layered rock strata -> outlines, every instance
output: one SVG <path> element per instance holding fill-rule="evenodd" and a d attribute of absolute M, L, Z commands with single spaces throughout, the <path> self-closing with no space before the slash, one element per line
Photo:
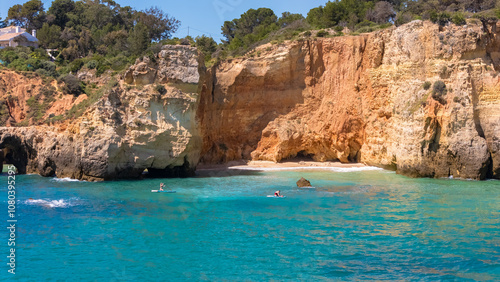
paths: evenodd
<path fill-rule="evenodd" d="M 422 21 L 415 21 L 405 25 L 362 35 L 300 41 L 261 46 L 248 56 L 223 62 L 209 70 L 203 84 L 198 114 L 203 137 L 202 161 L 210 163 L 246 159 L 279 161 L 296 156 L 309 157 L 318 161 L 338 160 L 342 162 L 357 162 L 394 169 L 403 174 L 418 177 L 454 177 L 478 179 L 489 177 L 500 178 L 499 142 L 499 114 L 500 108 L 499 83 L 500 57 L 497 24 L 470 20 L 463 26 L 448 25 L 444 27 Z"/>
<path fill-rule="evenodd" d="M 0 127 L 0 148 L 4 150 L 6 162 L 14 164 L 20 173 L 37 173 L 43 176 L 67 177 L 85 180 L 105 180 L 129 178 L 139 178 L 146 169 L 152 177 L 181 177 L 192 176 L 199 159 L 201 144 L 201 138 L 196 120 L 196 113 L 199 102 L 197 91 L 190 92 L 166 84 L 131 86 L 123 82 L 115 82 L 98 91 L 104 91 L 103 96 L 93 104 L 78 118 L 51 126 L 13 127 Z M 189 66 L 173 64 L 200 60 L 196 48 L 191 48 L 189 54 L 181 54 L 182 58 L 175 59 L 175 54 L 170 56 L 168 61 L 157 57 L 157 65 L 170 69 L 177 67 L 181 69 Z M 202 73 L 204 65 L 196 65 Z M 155 72 L 169 73 L 161 68 Z M 193 78 L 188 74 L 188 81 Z M 176 82 L 179 77 L 172 77 Z"/>

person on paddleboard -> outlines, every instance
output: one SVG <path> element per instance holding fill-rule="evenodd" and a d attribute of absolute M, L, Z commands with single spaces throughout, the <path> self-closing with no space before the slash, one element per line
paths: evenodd
<path fill-rule="evenodd" d="M 163 182 L 162 184 L 161 182 L 159 191 L 164 191 L 163 187 L 165 186 Z"/>
<path fill-rule="evenodd" d="M 276 191 L 274 195 L 277 197 L 282 197 L 281 192 L 280 194 L 280 190 Z"/>

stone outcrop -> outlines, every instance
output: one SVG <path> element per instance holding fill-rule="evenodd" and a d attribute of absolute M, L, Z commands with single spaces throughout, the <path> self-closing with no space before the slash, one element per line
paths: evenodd
<path fill-rule="evenodd" d="M 131 66 L 124 74 L 124 81 L 129 84 L 144 85 L 155 83 L 183 83 L 198 84 L 200 78 L 199 67 L 204 66 L 203 58 L 199 53 L 196 47 L 180 45 L 165 45 L 159 53 L 157 58 L 151 58 L 146 56 L 140 59 L 137 59 L 135 65 Z"/>
<path fill-rule="evenodd" d="M 166 177 L 183 177 L 192 175 L 198 162 L 201 145 L 201 141 L 195 121 L 197 102 L 197 93 L 184 93 L 174 88 L 168 88 L 164 96 L 154 92 L 151 85 L 141 90 L 126 91 L 120 87 L 113 88 L 83 115 L 68 125 L 66 130 L 58 132 L 47 126 L 12 128 L 0 128 L 0 147 L 7 151 L 6 160 L 16 166 L 20 173 L 37 173 L 43 176 L 53 176 L 87 180 L 105 180 L 125 178 L 139 178 L 146 168 L 151 176 Z"/>
<path fill-rule="evenodd" d="M 443 27 L 425 21 L 415 21 L 405 25 L 362 35 L 299 41 L 258 47 L 251 55 L 220 63 L 207 72 L 201 92 L 201 102 L 198 113 L 203 137 L 202 162 L 213 163 L 242 159 L 279 161 L 297 156 L 308 157 L 318 161 L 360 162 L 371 165 L 395 169 L 400 173 L 416 177 L 454 177 L 480 179 L 487 177 L 500 178 L 499 83 L 500 57 L 498 35 L 500 26 L 495 23 L 485 23 L 472 19 L 464 26 L 450 25 Z M 433 87 L 437 81 L 443 82 L 447 90 L 434 92 Z"/>
<path fill-rule="evenodd" d="M 20 173 L 37 173 L 43 176 L 67 177 L 91 181 L 132 178 L 140 178 L 146 169 L 150 177 L 181 177 L 192 176 L 199 160 L 202 141 L 196 121 L 196 114 L 200 96 L 194 91 L 185 91 L 194 87 L 181 89 L 166 84 L 161 87 L 149 84 L 138 87 L 130 86 L 123 82 L 111 82 L 101 89 L 103 96 L 85 110 L 78 118 L 58 123 L 52 126 L 8 127 L 0 127 L 0 148 L 5 151 L 6 161 L 15 165 Z M 163 68 L 167 70 L 174 69 L 190 69 L 193 61 L 199 62 L 198 52 L 178 54 L 183 58 L 175 58 L 176 54 L 169 54 L 169 61 L 164 63 Z M 195 80 L 190 73 L 181 78 L 174 72 L 164 71 L 164 80 L 190 83 Z M 203 73 L 204 64 L 195 65 L 201 69 L 197 73 Z M 86 100 L 85 94 L 78 97 Z M 157 76 L 157 69 L 151 71 Z M 138 65 L 132 69 L 140 69 Z M 174 65 L 178 63 L 187 65 Z"/>
<path fill-rule="evenodd" d="M 311 182 L 306 179 L 302 177 L 303 178 L 299 179 L 296 183 L 297 187 L 312 187 Z"/>

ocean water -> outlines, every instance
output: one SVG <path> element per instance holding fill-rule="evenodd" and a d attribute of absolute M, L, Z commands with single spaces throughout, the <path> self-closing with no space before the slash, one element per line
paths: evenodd
<path fill-rule="evenodd" d="M 267 281 L 297 280 L 308 281 L 355 280 L 399 280 L 500 281 L 500 181 L 474 181 L 443 179 L 411 179 L 382 170 L 336 169 L 338 170 L 201 171 L 198 178 L 89 183 L 29 175 L 17 176 L 16 275 L 7 273 L 8 229 L 0 228 L 1 269 L 0 280 L 19 281 Z M 7 176 L 0 176 L 1 211 L 3 226 L 7 226 Z M 294 183 L 302 176 L 310 180 L 316 189 L 298 189 Z M 157 189 L 161 180 L 177 194 L 150 193 L 150 189 Z M 276 190 L 281 190 L 285 198 L 267 198 Z"/>

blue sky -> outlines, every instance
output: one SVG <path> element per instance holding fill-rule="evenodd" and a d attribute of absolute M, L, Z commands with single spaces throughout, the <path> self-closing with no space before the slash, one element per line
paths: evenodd
<path fill-rule="evenodd" d="M 283 11 L 288 11 L 294 13 L 302 13 L 305 17 L 311 8 L 326 4 L 327 0 L 311 0 L 307 1 L 299 0 L 277 1 L 251 0 L 218 0 L 162 1 L 158 0 L 152 1 L 114 0 L 122 6 L 130 6 L 138 10 L 141 10 L 153 6 L 157 6 L 172 16 L 181 21 L 181 26 L 178 31 L 174 36 L 181 37 L 187 36 L 188 28 L 190 35 L 194 37 L 203 34 L 210 35 L 218 41 L 222 38 L 220 33 L 220 29 L 224 21 L 237 18 L 246 11 L 251 8 L 256 9 L 262 7 L 271 8 L 279 17 Z M 8 8 L 16 4 L 22 4 L 27 0 L 0 0 L 0 15 L 4 20 L 7 16 Z M 42 0 L 47 10 L 53 0 Z"/>

